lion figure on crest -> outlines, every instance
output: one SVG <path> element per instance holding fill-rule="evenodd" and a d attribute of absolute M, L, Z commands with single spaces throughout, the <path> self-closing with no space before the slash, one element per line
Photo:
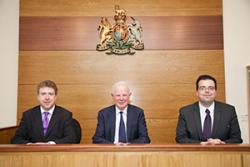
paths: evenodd
<path fill-rule="evenodd" d="M 109 22 L 107 17 L 101 17 L 101 22 L 98 28 L 100 40 L 99 44 L 102 46 L 105 46 L 106 42 L 111 39 L 112 31 L 113 28 L 110 22 Z"/>

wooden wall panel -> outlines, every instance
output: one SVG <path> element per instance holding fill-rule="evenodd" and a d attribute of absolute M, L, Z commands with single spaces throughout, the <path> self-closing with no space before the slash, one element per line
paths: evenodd
<path fill-rule="evenodd" d="M 191 103 L 196 100 L 194 93 L 194 84 L 187 84 L 185 88 L 182 84 L 172 85 L 157 85 L 153 87 L 149 84 L 145 85 L 134 85 L 132 103 L 142 107 L 145 111 L 149 132 L 153 143 L 173 143 L 174 141 L 176 124 L 178 115 L 178 111 L 181 106 Z M 59 85 L 59 94 L 57 104 L 66 108 L 73 112 L 73 116 L 79 121 L 82 127 L 83 138 L 81 143 L 90 143 L 96 127 L 97 115 L 98 111 L 105 106 L 111 105 L 112 102 L 110 94 L 110 85 L 75 85 L 71 84 L 69 85 Z M 35 89 L 36 85 L 24 85 L 19 87 L 19 91 L 21 95 L 19 98 L 19 102 L 24 105 L 19 107 L 19 122 L 23 111 L 37 104 Z M 218 99 L 223 100 L 224 98 L 223 85 L 218 85 L 219 92 Z"/>
<path fill-rule="evenodd" d="M 38 52 L 20 52 L 19 63 L 20 66 L 19 71 L 19 84 L 36 84 L 42 80 L 47 79 L 54 79 L 58 84 L 62 83 L 73 84 L 77 83 L 86 84 L 92 83 L 105 84 L 111 84 L 118 80 L 127 80 L 133 83 L 161 84 L 166 83 L 173 84 L 180 83 L 184 84 L 189 83 L 194 83 L 198 75 L 204 73 L 209 73 L 215 76 L 219 82 L 224 83 L 224 60 L 223 51 L 219 50 L 202 50 L 198 51 L 192 50 L 182 50 L 178 51 L 141 51 L 132 56 L 115 56 L 107 55 L 102 52 L 89 51 L 61 52 Z"/>
<path fill-rule="evenodd" d="M 173 85 L 167 84 L 158 84 L 154 87 L 151 86 L 151 84 L 133 84 L 131 103 L 140 106 L 145 110 L 146 118 L 159 119 L 176 119 L 178 115 L 178 109 L 182 106 L 186 104 L 190 103 L 196 100 L 194 84 L 190 84 L 185 84 L 185 86 L 182 84 L 177 84 Z M 112 105 L 112 99 L 110 95 L 111 89 L 111 85 L 104 85 L 92 84 L 88 85 L 68 84 L 70 85 L 64 84 L 63 85 L 59 84 L 58 86 L 59 90 L 59 96 L 58 94 L 57 104 L 63 106 L 73 112 L 74 116 L 79 119 L 96 119 L 98 111 L 102 108 L 106 106 Z M 21 85 L 19 88 L 20 95 L 18 100 L 23 105 L 18 107 L 19 113 L 18 118 L 21 120 L 22 112 L 28 109 L 32 106 L 37 105 L 36 92 L 36 85 Z M 223 100 L 224 98 L 224 84 L 218 84 L 218 99 Z"/>
<path fill-rule="evenodd" d="M 128 15 L 133 16 L 142 16 L 140 15 L 148 16 L 185 15 L 185 16 L 196 15 L 222 15 L 222 0 L 204 0 L 200 1 L 194 0 L 157 0 L 153 1 L 145 0 L 136 0 L 138 1 L 130 0 L 123 1 L 121 0 L 73 0 L 75 1 L 67 0 L 31 0 L 21 0 L 20 3 L 21 8 L 20 15 L 23 16 L 114 16 L 114 6 L 119 5 L 126 10 Z"/>
<path fill-rule="evenodd" d="M 222 16 L 180 16 L 176 16 L 174 17 L 135 17 L 140 21 L 143 28 L 143 41 L 146 49 L 163 50 L 182 50 L 189 49 L 196 50 L 219 49 L 223 49 L 223 35 Z M 71 51 L 78 50 L 95 50 L 99 40 L 99 33 L 97 30 L 99 23 L 100 17 L 21 17 L 20 22 L 20 50 L 29 51 L 57 50 L 58 51 L 63 50 L 63 51 L 67 50 Z M 128 18 L 127 24 L 131 23 L 132 19 Z M 114 25 L 113 19 L 109 18 L 110 22 Z"/>
<path fill-rule="evenodd" d="M 9 127 L 0 129 L 0 144 L 10 144 L 10 141 L 11 139 L 14 135 L 17 128 L 16 126 L 12 127 Z"/>
<path fill-rule="evenodd" d="M 42 80 L 47 79 L 53 79 L 58 85 L 59 89 L 58 104 L 68 109 L 73 112 L 73 116 L 79 121 L 82 127 L 83 136 L 82 143 L 91 143 L 91 139 L 94 133 L 97 121 L 97 112 L 102 108 L 112 104 L 112 99 L 110 95 L 111 87 L 113 83 L 119 80 L 127 80 L 131 87 L 133 93 L 131 103 L 139 106 L 144 109 L 148 125 L 149 133 L 153 143 L 174 143 L 175 131 L 179 108 L 185 105 L 196 101 L 195 92 L 195 81 L 198 74 L 207 73 L 214 75 L 218 80 L 218 99 L 224 101 L 224 96 L 223 51 L 218 50 L 196 51 L 186 50 L 185 52 L 181 51 L 144 51 L 132 56 L 109 56 L 102 53 L 89 51 L 69 52 L 40 52 L 20 51 L 20 67 L 18 109 L 18 122 L 21 118 L 22 112 L 33 106 L 37 105 L 36 92 L 36 84 Z"/>
<path fill-rule="evenodd" d="M 81 123 L 83 135 L 82 143 L 91 143 L 97 121 L 97 112 L 102 108 L 112 104 L 110 93 L 111 84 L 119 80 L 126 80 L 131 86 L 133 92 L 132 103 L 141 107 L 145 110 L 149 133 L 153 143 L 174 143 L 176 126 L 179 108 L 196 100 L 194 83 L 199 74 L 212 74 L 218 81 L 218 100 L 225 101 L 225 96 L 223 38 L 222 7 L 222 0 L 212 0 L 199 1 L 193 0 L 158 0 L 154 1 L 142 0 L 135 1 L 131 0 L 124 1 L 118 0 L 91 0 L 42 0 L 20 0 L 20 41 L 18 101 L 18 118 L 19 122 L 23 112 L 37 104 L 36 95 L 36 85 L 41 81 L 47 79 L 53 80 L 58 84 L 59 90 L 58 104 L 72 111 L 74 116 Z M 143 29 L 143 39 L 145 46 L 145 51 L 138 51 L 132 56 L 127 55 L 123 56 L 107 55 L 103 52 L 95 51 L 98 40 L 97 27 L 101 16 L 114 16 L 114 8 L 116 4 L 127 11 L 127 16 L 134 16 L 141 22 Z"/>

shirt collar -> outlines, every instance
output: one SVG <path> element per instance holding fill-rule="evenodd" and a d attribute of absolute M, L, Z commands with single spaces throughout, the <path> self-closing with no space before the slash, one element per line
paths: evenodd
<path fill-rule="evenodd" d="M 48 110 L 45 110 L 40 106 L 41 113 L 43 114 L 45 112 L 49 112 L 50 115 L 52 115 L 54 111 L 55 107 L 55 104 L 51 109 L 47 111 Z"/>
<path fill-rule="evenodd" d="M 204 112 L 205 114 L 205 110 L 208 109 L 212 115 L 213 111 L 214 113 L 214 109 L 215 103 L 213 102 L 208 108 L 204 107 L 199 101 L 199 104 L 200 112 Z"/>
<path fill-rule="evenodd" d="M 121 110 L 116 106 L 115 105 L 116 114 L 120 114 L 120 112 Z M 129 107 L 126 107 L 123 111 L 122 109 L 123 114 L 127 115 L 127 108 Z"/>

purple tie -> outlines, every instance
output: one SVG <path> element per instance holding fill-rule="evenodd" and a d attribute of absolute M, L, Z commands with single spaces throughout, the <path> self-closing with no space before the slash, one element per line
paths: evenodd
<path fill-rule="evenodd" d="M 203 140 L 206 141 L 211 137 L 211 119 L 210 112 L 207 108 L 206 110 L 205 113 L 206 111 L 206 116 L 204 121 L 203 134 Z"/>
<path fill-rule="evenodd" d="M 49 117 L 48 119 L 49 112 L 44 112 L 43 115 L 44 113 L 43 122 L 43 127 L 44 137 L 46 134 L 48 129 L 49 121 Z"/>

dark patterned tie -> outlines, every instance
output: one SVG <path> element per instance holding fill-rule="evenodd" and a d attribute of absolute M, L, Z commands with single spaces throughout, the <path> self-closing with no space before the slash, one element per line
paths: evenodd
<path fill-rule="evenodd" d="M 120 119 L 119 134 L 119 142 L 126 143 L 127 142 L 126 139 L 126 133 L 125 126 L 123 118 L 123 112 L 120 112 Z"/>
<path fill-rule="evenodd" d="M 43 114 L 44 114 L 43 123 L 43 127 L 44 137 L 47 133 L 49 122 L 49 117 L 48 119 L 49 112 L 44 112 Z"/>
<path fill-rule="evenodd" d="M 211 137 L 211 119 L 210 112 L 207 108 L 206 110 L 205 113 L 206 111 L 206 116 L 204 121 L 203 132 L 203 140 L 205 140 L 205 141 Z"/>

